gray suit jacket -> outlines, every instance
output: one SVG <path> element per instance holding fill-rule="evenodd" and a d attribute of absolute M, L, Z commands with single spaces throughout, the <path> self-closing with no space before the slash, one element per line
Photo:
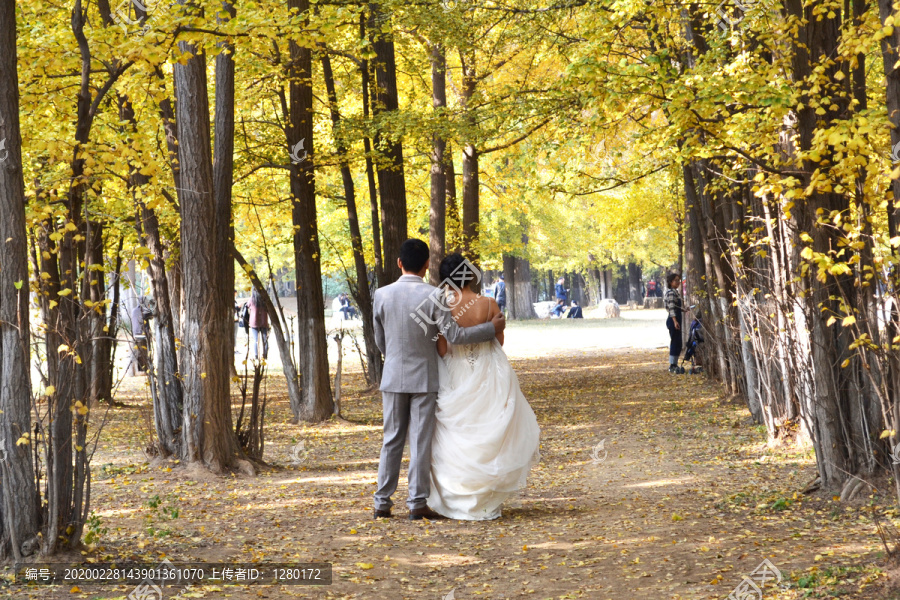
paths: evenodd
<path fill-rule="evenodd" d="M 412 275 L 402 275 L 397 282 L 376 290 L 374 298 L 374 320 L 376 343 L 385 358 L 380 391 L 399 393 L 422 393 L 438 391 L 438 377 L 436 340 L 439 332 L 453 344 L 467 344 L 487 341 L 495 338 L 495 328 L 491 322 L 468 328 L 460 328 L 440 301 L 440 290 L 424 282 L 422 278 Z"/>

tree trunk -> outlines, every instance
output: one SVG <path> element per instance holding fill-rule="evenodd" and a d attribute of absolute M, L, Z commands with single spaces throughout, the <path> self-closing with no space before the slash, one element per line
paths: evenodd
<path fill-rule="evenodd" d="M 288 123 L 286 131 L 288 145 L 292 150 L 301 144 L 306 153 L 306 159 L 291 163 L 290 184 L 292 200 L 292 218 L 294 227 L 293 244 L 297 277 L 298 341 L 299 370 L 303 377 L 301 419 L 315 422 L 327 419 L 333 412 L 327 352 L 319 241 L 318 236 L 315 192 L 313 118 L 311 68 L 311 50 L 291 40 L 289 44 L 291 61 L 288 68 L 289 82 L 289 114 L 285 116 Z M 288 0 L 288 10 L 306 18 L 310 7 L 309 0 Z"/>
<path fill-rule="evenodd" d="M 377 385 L 381 381 L 382 359 L 375 340 L 373 304 L 368 279 L 368 270 L 366 266 L 356 202 L 354 181 L 347 158 L 347 150 L 340 136 L 339 128 L 340 116 L 335 85 L 330 58 L 327 53 L 323 53 L 322 61 L 324 78 L 330 105 L 334 137 L 336 144 L 345 196 L 356 275 L 355 285 L 348 281 L 350 288 L 359 308 L 363 323 L 363 335 L 366 347 L 367 363 L 365 374 L 370 385 Z"/>
<path fill-rule="evenodd" d="M 530 264 L 528 260 L 508 255 L 503 255 L 503 269 L 506 285 L 508 314 L 510 319 L 531 319 L 537 316 L 534 310 Z"/>
<path fill-rule="evenodd" d="M 464 147 L 462 164 L 463 170 L 463 198 L 462 203 L 463 217 L 462 226 L 463 236 L 467 257 L 474 262 L 478 259 L 479 245 L 478 247 L 479 227 L 479 165 L 478 152 L 474 145 L 468 144 Z"/>
<path fill-rule="evenodd" d="M 232 192 L 234 153 L 235 119 L 234 103 L 235 99 L 235 78 L 234 45 L 221 41 L 215 63 L 215 108 L 213 168 L 213 187 L 215 195 L 216 225 L 216 238 L 225 246 L 220 256 L 218 273 L 220 278 L 218 285 L 227 292 L 215 299 L 220 302 L 218 309 L 224 315 L 233 315 L 233 292 L 235 288 L 234 260 L 231 254 L 231 250 L 234 244 L 234 229 L 232 221 Z M 218 21 L 221 23 L 235 17 L 236 11 L 230 2 L 222 1 L 222 10 L 217 13 Z M 234 327 L 230 326 L 226 344 L 230 368 L 234 369 Z"/>
<path fill-rule="evenodd" d="M 229 328 L 233 327 L 233 320 L 221 308 L 232 300 L 231 291 L 223 288 L 222 258 L 229 255 L 228 239 L 220 239 L 225 228 L 220 225 L 213 180 L 205 53 L 193 44 L 180 42 L 180 52 L 193 54 L 187 61 L 175 63 L 174 74 L 178 93 L 177 114 L 179 163 L 183 188 L 181 228 L 184 307 L 183 339 L 184 413 L 182 460 L 187 463 L 200 463 L 218 474 L 236 466 L 247 468 L 247 462 L 240 460 L 241 450 L 233 428 L 230 389 L 230 365 L 232 361 L 226 340 L 230 338 Z"/>
<path fill-rule="evenodd" d="M 35 485 L 32 449 L 36 439 L 26 446 L 15 443 L 31 431 L 31 414 L 29 280 L 26 251 L 25 198 L 21 151 L 17 67 L 15 2 L 2 2 L 0 6 L 0 138 L 7 141 L 5 154 L 0 157 L 0 277 L 0 411 L 4 417 L 0 421 L 0 493 L 0 558 L 19 560 L 33 544 L 39 530 L 38 497 Z M 25 553 L 22 548 L 28 542 Z"/>
<path fill-rule="evenodd" d="M 429 266 L 430 282 L 436 287 L 440 282 L 439 267 L 445 253 L 446 229 L 446 202 L 447 188 L 444 168 L 446 141 L 436 132 L 432 137 L 430 218 L 429 223 L 430 232 L 429 247 L 430 253 Z M 442 47 L 434 44 L 431 48 L 433 106 L 439 118 L 446 105 L 446 60 Z"/>
<path fill-rule="evenodd" d="M 639 265 L 630 261 L 627 266 L 628 286 L 628 298 L 629 302 L 634 302 L 640 304 L 642 301 L 642 278 L 640 265 Z"/>
<path fill-rule="evenodd" d="M 378 165 L 378 184 L 381 200 L 381 210 L 383 233 L 383 246 L 385 281 L 378 284 L 385 285 L 396 281 L 401 274 L 396 259 L 401 245 L 407 238 L 407 206 L 402 143 L 395 132 L 380 133 L 380 127 L 375 142 L 376 148 L 385 148 L 381 153 L 387 166 Z M 374 34 L 373 47 L 375 53 L 376 99 L 373 109 L 375 115 L 396 113 L 399 109 L 394 42 L 390 29 L 390 14 L 383 13 L 378 3 L 369 3 L 370 14 L 369 33 Z"/>
<path fill-rule="evenodd" d="M 165 267 L 165 250 L 161 238 L 159 222 L 155 211 L 147 207 L 143 197 L 145 186 L 150 183 L 150 178 L 141 173 L 142 164 L 133 164 L 130 169 L 128 185 L 137 207 L 138 215 L 138 229 L 142 242 L 150 251 L 148 269 L 156 305 L 155 328 L 157 333 L 154 351 L 155 366 L 153 374 L 157 380 L 157 396 L 154 400 L 154 423 L 157 437 L 156 444 L 161 457 L 180 456 L 183 403 L 183 392 L 177 357 L 175 340 L 178 336 L 173 325 L 168 274 Z M 119 120 L 136 129 L 135 115 L 128 98 L 120 97 Z"/>
<path fill-rule="evenodd" d="M 383 254 L 381 246 L 380 215 L 378 200 L 378 193 L 372 156 L 372 149 L 369 137 L 365 135 L 363 139 L 365 155 L 366 173 L 368 186 L 372 228 L 375 280 L 373 289 L 386 284 L 383 266 Z M 368 123 L 370 116 L 371 87 L 370 82 L 370 66 L 368 60 L 361 60 L 361 72 L 363 115 L 364 119 Z M 360 13 L 360 40 L 366 40 L 366 14 Z"/>

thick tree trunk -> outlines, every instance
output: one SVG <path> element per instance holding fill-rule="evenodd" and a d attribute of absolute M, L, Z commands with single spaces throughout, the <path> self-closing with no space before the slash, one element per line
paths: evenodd
<path fill-rule="evenodd" d="M 528 260 L 508 255 L 503 255 L 503 270 L 507 293 L 507 303 L 508 315 L 510 319 L 531 319 L 537 316 L 534 310 L 530 264 Z"/>
<path fill-rule="evenodd" d="M 181 229 L 184 306 L 183 338 L 184 414 L 182 461 L 189 463 L 201 463 L 216 473 L 238 466 L 247 468 L 248 462 L 240 460 L 241 451 L 234 430 L 231 411 L 230 366 L 232 361 L 227 342 L 234 321 L 221 308 L 232 300 L 231 290 L 223 289 L 223 257 L 228 255 L 227 239 L 220 239 L 224 228 L 220 226 L 213 180 L 205 56 L 201 49 L 187 42 L 181 42 L 178 47 L 182 53 L 192 53 L 191 58 L 173 67 L 178 94 L 177 113 L 179 163 L 183 188 Z"/>
<path fill-rule="evenodd" d="M 816 269 L 811 267 L 804 281 L 808 292 L 807 317 L 809 321 L 811 357 L 817 371 L 822 368 L 823 374 L 815 378 L 815 386 L 808 411 L 820 475 L 824 486 L 833 488 L 845 482 L 849 477 L 864 472 L 869 459 L 855 443 L 877 435 L 872 423 L 866 424 L 852 417 L 854 402 L 867 402 L 871 399 L 853 397 L 853 369 L 839 367 L 844 361 L 854 359 L 850 345 L 853 341 L 852 329 L 841 326 L 841 315 L 855 314 L 856 300 L 852 276 L 827 273 L 824 282 L 817 277 Z M 796 0 L 788 0 L 784 6 L 790 15 L 803 20 L 793 49 L 792 72 L 794 81 L 803 85 L 818 66 L 824 64 L 824 76 L 832 80 L 839 67 L 829 59 L 837 52 L 842 24 L 839 14 L 815 15 L 813 7 Z M 799 230 L 811 234 L 813 252 L 827 253 L 838 246 L 842 233 L 818 222 L 819 211 L 826 214 L 850 212 L 850 200 L 846 195 L 830 192 L 813 191 L 795 214 Z M 823 113 L 808 105 L 814 90 L 804 90 L 799 100 L 804 106 L 797 111 L 797 150 L 808 152 L 811 148 L 816 131 L 842 118 L 848 106 L 848 98 L 839 99 Z M 814 163 L 808 159 L 802 163 L 804 184 L 808 184 L 811 175 L 825 163 Z M 827 320 L 834 315 L 838 321 L 832 325 Z"/>
<path fill-rule="evenodd" d="M 16 18 L 14 2 L 2 2 L 0 6 L 0 139 L 6 140 L 5 154 L 0 157 L 0 410 L 3 416 L 0 420 L 0 472 L 0 559 L 20 559 L 32 547 L 39 530 L 38 502 L 31 445 L 20 445 L 15 442 L 31 431 L 31 414 L 29 280 L 26 251 L 25 202 L 20 133 L 16 43 Z"/>
<path fill-rule="evenodd" d="M 407 238 L 407 205 L 402 142 L 393 131 L 387 135 L 378 134 L 375 141 L 376 148 L 385 148 L 381 153 L 387 166 L 378 165 L 378 184 L 381 200 L 381 218 L 383 230 L 383 248 L 385 281 L 378 284 L 383 285 L 396 281 L 401 274 L 396 259 L 401 245 Z M 375 53 L 376 101 L 373 107 L 374 115 L 396 113 L 399 108 L 394 42 L 390 29 L 390 14 L 384 13 L 377 3 L 369 3 L 370 16 L 369 33 L 374 34 L 373 47 Z"/>
<path fill-rule="evenodd" d="M 293 245 L 297 277 L 298 341 L 299 370 L 302 375 L 303 404 L 301 408 L 301 419 L 315 422 L 327 419 L 333 413 L 333 402 L 331 394 L 324 315 L 324 306 L 315 196 L 312 75 L 311 50 L 291 40 L 289 44 L 291 61 L 288 68 L 289 80 L 289 115 L 285 115 L 288 123 L 286 131 L 289 148 L 295 148 L 302 142 L 307 158 L 291 164 L 290 185 L 293 205 L 292 216 L 294 227 Z M 299 15 L 307 15 L 310 7 L 309 0 L 288 0 L 288 9 Z"/>
<path fill-rule="evenodd" d="M 640 265 L 632 262 L 629 262 L 627 266 L 628 282 L 628 301 L 640 304 L 642 301 L 642 278 Z"/>

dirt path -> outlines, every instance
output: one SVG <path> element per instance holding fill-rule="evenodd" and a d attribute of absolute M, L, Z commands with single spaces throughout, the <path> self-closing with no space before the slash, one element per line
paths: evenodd
<path fill-rule="evenodd" d="M 396 517 L 387 522 L 370 519 L 380 440 L 380 399 L 362 393 L 359 375 L 350 374 L 345 409 L 349 424 L 330 423 L 303 429 L 306 450 L 291 464 L 298 428 L 286 424 L 287 410 L 273 382 L 268 391 L 277 398 L 265 456 L 279 468 L 258 477 L 219 479 L 148 463 L 139 451 L 148 433 L 136 426 L 146 408 L 117 409 L 95 461 L 94 508 L 106 530 L 88 556 L 98 560 L 106 558 L 287 562 L 328 561 L 334 564 L 334 585 L 323 588 L 289 586 L 165 589 L 164 597 L 254 598 L 443 599 L 467 600 L 472 598 L 723 599 L 766 558 L 782 572 L 782 583 L 762 588 L 763 598 L 834 597 L 842 588 L 848 597 L 885 597 L 858 590 L 881 577 L 874 566 L 880 544 L 862 502 L 848 507 L 826 496 L 808 497 L 795 493 L 813 478 L 815 467 L 811 452 L 767 450 L 761 430 L 747 423 L 747 410 L 720 400 L 719 389 L 700 377 L 668 375 L 660 351 L 609 351 L 573 357 L 515 360 L 514 366 L 542 427 L 542 463 L 534 469 L 528 488 L 495 522 L 410 522 L 405 519 L 405 473 L 395 499 Z M 132 588 L 85 586 L 75 593 L 55 587 L 52 597 L 126 598 Z M 51 598 L 46 589 L 31 596 Z"/>

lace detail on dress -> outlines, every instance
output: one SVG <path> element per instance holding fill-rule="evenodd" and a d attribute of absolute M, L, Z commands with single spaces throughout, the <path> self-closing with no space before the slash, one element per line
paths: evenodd
<path fill-rule="evenodd" d="M 466 359 L 470 367 L 473 369 L 475 368 L 476 364 L 479 354 L 477 350 L 479 345 L 475 344 L 468 344 L 465 346 L 466 354 Z"/>

